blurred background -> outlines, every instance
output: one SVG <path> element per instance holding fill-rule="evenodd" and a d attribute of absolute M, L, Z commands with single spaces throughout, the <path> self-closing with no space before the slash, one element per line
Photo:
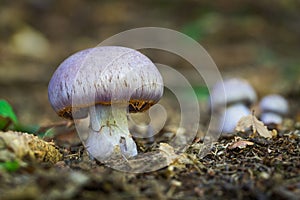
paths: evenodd
<path fill-rule="evenodd" d="M 156 0 L 134 1 L 88 0 L 84 1 L 74 0 L 57 1 L 53 0 L 43 0 L 11 1 L 1 0 L 0 5 L 0 99 L 5 99 L 12 104 L 21 122 L 32 124 L 41 124 L 61 120 L 53 111 L 48 101 L 47 92 L 47 85 L 54 71 L 65 58 L 77 51 L 95 46 L 102 41 L 115 34 L 133 28 L 151 26 L 169 28 L 186 34 L 196 40 L 208 51 L 220 70 L 224 78 L 229 77 L 242 77 L 250 81 L 257 91 L 260 97 L 266 94 L 276 92 L 290 97 L 295 101 L 299 96 L 300 92 L 300 0 L 258 1 L 246 0 L 242 1 L 232 0 L 203 0 L 199 1 L 193 0 Z M 152 60 L 167 64 L 181 70 L 188 69 L 188 64 L 175 56 L 164 52 L 154 51 L 150 52 L 146 53 Z M 193 79 L 193 73 L 189 75 Z M 185 76 L 189 77 L 188 71 Z"/>

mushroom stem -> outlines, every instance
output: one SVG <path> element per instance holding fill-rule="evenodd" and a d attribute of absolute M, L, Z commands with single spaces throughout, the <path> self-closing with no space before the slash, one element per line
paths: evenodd
<path fill-rule="evenodd" d="M 123 105 L 116 105 L 110 106 L 100 105 L 96 105 L 89 108 L 90 121 L 89 130 L 89 135 L 86 142 L 87 151 L 95 158 L 101 161 L 108 159 L 113 153 L 119 152 L 124 156 L 128 158 L 137 155 L 137 147 L 128 129 L 127 112 L 127 106 Z"/>

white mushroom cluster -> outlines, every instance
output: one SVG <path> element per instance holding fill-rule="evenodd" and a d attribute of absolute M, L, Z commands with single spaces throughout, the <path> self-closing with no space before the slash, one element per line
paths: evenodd
<path fill-rule="evenodd" d="M 287 101 L 283 96 L 275 94 L 271 94 L 271 95 L 266 96 L 260 101 L 259 106 L 261 113 L 260 119 L 267 125 L 277 124 L 281 124 L 283 120 L 283 117 L 287 114 L 289 110 L 289 106 Z"/>
<path fill-rule="evenodd" d="M 255 104 L 257 100 L 257 96 L 255 91 L 253 88 L 246 80 L 238 78 L 231 78 L 215 84 L 215 85 L 212 89 L 210 101 L 210 108 L 214 107 L 214 110 L 217 110 L 217 116 L 219 120 L 218 129 L 220 131 L 224 134 L 234 132 L 236 126 L 238 122 L 241 118 L 250 114 L 251 112 L 251 107 Z M 260 119 L 265 125 L 278 124 L 282 123 L 283 116 L 287 114 L 289 109 L 288 103 L 285 98 L 281 96 L 276 94 L 272 94 L 265 97 L 260 101 L 259 106 L 261 113 Z M 224 93 L 226 95 L 219 95 Z"/>

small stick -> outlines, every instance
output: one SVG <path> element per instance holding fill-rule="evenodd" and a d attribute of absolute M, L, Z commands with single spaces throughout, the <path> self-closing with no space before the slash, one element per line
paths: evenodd
<path fill-rule="evenodd" d="M 72 121 L 61 121 L 59 122 L 54 122 L 40 127 L 37 132 L 42 132 L 46 130 L 47 129 L 53 128 L 56 127 L 64 127 L 64 126 L 68 128 L 72 126 L 73 124 L 74 126 L 74 122 Z"/>

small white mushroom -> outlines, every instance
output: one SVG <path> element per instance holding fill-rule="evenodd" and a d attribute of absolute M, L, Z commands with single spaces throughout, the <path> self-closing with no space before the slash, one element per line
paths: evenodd
<path fill-rule="evenodd" d="M 275 94 L 270 95 L 266 96 L 260 101 L 260 102 L 259 106 L 262 114 L 261 114 L 260 118 L 263 122 L 263 123 L 267 125 L 274 124 L 281 124 L 283 119 L 283 116 L 287 114 L 289 110 L 289 106 L 287 101 L 283 96 Z"/>
<path fill-rule="evenodd" d="M 267 113 L 262 113 L 260 117 L 260 119 L 265 125 L 274 124 L 281 124 L 283 120 L 282 116 L 278 114 L 270 112 L 265 112 Z"/>
<path fill-rule="evenodd" d="M 219 126 L 219 130 L 224 133 L 230 133 L 234 132 L 237 123 L 241 117 L 251 114 L 249 107 L 256 101 L 257 97 L 255 90 L 253 88 L 246 80 L 237 78 L 232 78 L 216 84 L 213 88 L 211 94 L 210 102 L 210 106 L 219 111 L 220 112 L 219 117 L 220 121 Z M 219 95 L 224 94 L 226 95 Z"/>
<path fill-rule="evenodd" d="M 211 106 L 220 107 L 224 105 L 228 105 L 238 103 L 243 103 L 248 106 L 255 102 L 257 100 L 257 96 L 255 91 L 253 88 L 246 80 L 238 78 L 234 78 L 226 80 L 225 81 L 216 83 L 212 90 L 210 102 Z M 219 95 L 225 93 L 225 98 L 224 100 L 224 95 Z"/>
<path fill-rule="evenodd" d="M 220 124 L 221 127 L 219 128 L 221 129 L 223 133 L 230 133 L 234 132 L 236 126 L 238 122 L 241 118 L 250 114 L 251 113 L 249 108 L 244 105 L 245 104 L 239 103 L 241 104 L 235 104 L 228 107 L 221 117 Z M 222 125 L 223 123 L 223 127 Z"/>

